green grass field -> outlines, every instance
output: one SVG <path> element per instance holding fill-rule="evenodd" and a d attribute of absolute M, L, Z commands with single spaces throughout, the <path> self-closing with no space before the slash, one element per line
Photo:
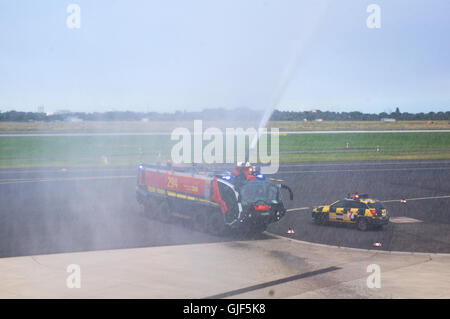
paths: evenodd
<path fill-rule="evenodd" d="M 133 165 L 143 162 L 151 162 L 170 159 L 170 154 L 172 147 L 177 141 L 170 141 L 170 136 L 86 136 L 0 137 L 0 167 L 56 167 L 79 166 Z M 380 160 L 444 159 L 450 159 L 450 133 L 440 132 L 438 133 L 385 133 L 377 134 L 373 133 L 307 134 L 290 134 L 279 136 L 280 146 L 280 151 L 305 151 L 306 153 L 300 153 L 280 154 L 280 161 L 347 161 Z M 337 150 L 336 152 L 318 153 L 307 152 L 319 150 Z M 338 152 L 347 149 L 347 142 L 349 149 L 353 152 Z M 379 148 L 379 152 L 374 152 L 375 148 Z"/>
<path fill-rule="evenodd" d="M 172 143 L 169 136 L 49 136 L 44 137 L 0 137 L 0 167 L 26 167 L 59 166 L 108 165 L 123 165 L 136 164 L 143 161 L 155 161 L 160 153 L 163 159 L 170 155 Z"/>
<path fill-rule="evenodd" d="M 450 148 L 450 133 L 442 132 L 437 133 L 362 133 L 316 134 L 289 134 L 286 136 L 280 136 L 280 150 L 330 150 L 347 149 L 347 144 L 350 149 L 382 148 L 382 150 L 395 149 L 420 149 L 443 148 Z"/>

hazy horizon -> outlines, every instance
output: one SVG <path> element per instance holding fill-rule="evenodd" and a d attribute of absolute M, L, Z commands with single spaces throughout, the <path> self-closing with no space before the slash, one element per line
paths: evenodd
<path fill-rule="evenodd" d="M 177 1 L 77 1 L 80 8 L 80 28 L 68 28 L 67 23 L 69 2 L 39 1 L 0 1 L 0 110 L 37 111 L 41 105 L 47 113 L 66 109 L 75 112 L 135 111 L 150 112 L 199 111 L 209 108 L 233 109 L 239 107 L 263 110 L 272 107 L 281 110 L 302 111 L 316 109 L 340 112 L 359 111 L 365 113 L 393 112 L 397 106 L 402 112 L 419 113 L 446 111 L 450 109 L 450 41 L 448 37 L 450 29 L 450 1 L 438 0 L 428 3 L 421 1 L 376 1 L 380 8 L 381 28 L 368 28 L 366 22 L 370 14 L 366 10 L 372 2 L 343 0 L 338 2 L 326 0 L 308 1 L 215 1 L 195 0 L 187 2 Z"/>
<path fill-rule="evenodd" d="M 68 109 L 59 109 L 53 112 L 47 112 L 44 110 L 47 116 L 52 115 L 60 114 L 83 113 L 88 114 L 99 113 L 116 112 L 120 112 L 145 113 L 171 114 L 182 113 L 200 113 L 205 112 L 216 109 L 221 110 L 232 111 L 240 109 L 244 109 L 244 110 L 262 113 L 263 110 L 254 109 L 245 107 L 238 107 L 233 109 L 221 108 L 207 108 L 200 110 L 182 110 L 160 111 L 135 111 L 128 109 L 113 109 L 101 111 L 85 111 L 79 110 L 75 111 Z M 378 115 L 382 113 L 386 113 L 388 114 L 395 113 L 395 108 L 392 108 L 392 110 L 379 112 L 365 112 L 358 110 L 339 111 L 335 111 L 328 109 L 319 108 L 311 109 L 300 110 L 280 109 L 276 108 L 275 111 L 288 112 L 324 112 L 346 113 L 359 112 L 365 114 L 371 114 Z M 447 110 L 439 111 L 435 111 L 431 110 L 426 112 L 422 111 L 418 112 L 410 112 L 399 110 L 402 113 L 416 114 L 423 113 L 446 113 L 450 112 L 450 108 Z M 12 109 L 10 110 L 4 110 L 0 109 L 0 113 L 11 112 L 11 111 L 22 112 L 30 112 L 35 113 L 38 111 L 28 110 L 21 111 Z"/>

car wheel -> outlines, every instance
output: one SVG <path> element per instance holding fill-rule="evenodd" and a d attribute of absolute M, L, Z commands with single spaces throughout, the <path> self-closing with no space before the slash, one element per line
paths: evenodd
<path fill-rule="evenodd" d="M 319 225 L 320 225 L 320 217 L 322 217 L 318 214 L 315 214 L 313 218 L 314 224 Z"/>
<path fill-rule="evenodd" d="M 357 224 L 357 226 L 358 230 L 362 231 L 366 231 L 367 230 L 369 225 L 368 224 L 367 220 L 364 218 L 359 218 Z"/>
<path fill-rule="evenodd" d="M 329 219 L 329 215 L 327 213 L 323 213 L 321 214 L 320 214 L 318 222 L 321 225 L 326 225 L 328 223 Z"/>

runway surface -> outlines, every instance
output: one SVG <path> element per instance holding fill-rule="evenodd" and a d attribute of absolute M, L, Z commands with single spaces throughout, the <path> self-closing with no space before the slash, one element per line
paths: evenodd
<path fill-rule="evenodd" d="M 336 246 L 381 250 L 423 252 L 450 252 L 450 161 L 401 161 L 393 162 L 316 163 L 297 163 L 283 164 L 275 178 L 292 187 L 295 197 L 293 202 L 287 202 L 289 214 L 279 222 L 270 226 L 267 232 L 299 240 Z M 270 239 L 270 234 L 261 234 L 253 238 L 217 237 L 195 231 L 182 220 L 167 224 L 146 218 L 142 213 L 135 199 L 136 169 L 128 167 L 108 168 L 97 169 L 0 169 L 0 257 L 20 256 L 67 252 L 204 243 L 233 242 L 237 240 Z M 361 232 L 351 227 L 338 225 L 320 226 L 314 225 L 311 220 L 311 208 L 317 205 L 328 204 L 353 192 L 368 193 L 378 199 L 383 200 L 393 219 L 384 230 Z M 294 228 L 295 234 L 285 234 L 289 227 Z M 373 247 L 374 242 L 381 243 L 382 247 Z M 400 199 L 407 199 L 406 204 L 401 203 Z"/>
<path fill-rule="evenodd" d="M 62 133 L 52 132 L 32 133 L 26 132 L 20 133 L 0 133 L 0 137 L 33 137 L 56 136 L 63 136 L 67 137 L 72 136 L 150 136 L 171 135 L 171 132 L 164 131 L 154 132 L 114 132 L 104 133 L 106 132 L 98 133 L 93 132 L 87 133 L 68 132 Z M 388 133 L 446 133 L 450 132 L 450 130 L 444 129 L 422 130 L 408 130 L 403 130 L 316 130 L 294 131 L 280 131 L 280 133 L 287 134 L 330 134 L 353 133 L 375 133 L 379 134 Z"/>

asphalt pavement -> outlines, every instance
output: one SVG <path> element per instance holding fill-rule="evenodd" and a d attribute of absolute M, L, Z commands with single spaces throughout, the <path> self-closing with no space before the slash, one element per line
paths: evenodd
<path fill-rule="evenodd" d="M 278 173 L 272 177 L 292 187 L 295 196 L 293 202 L 286 201 L 289 212 L 285 218 L 269 227 L 268 233 L 247 238 L 217 237 L 193 230 L 185 220 L 180 219 L 168 224 L 148 219 L 142 212 L 135 199 L 136 169 L 131 167 L 24 169 L 0 169 L 0 257 L 20 256 L 69 252 L 202 243 L 231 242 L 236 240 L 269 239 L 274 234 L 299 240 L 336 246 L 380 250 L 418 252 L 450 252 L 450 161 L 384 161 L 378 162 L 326 163 L 283 163 Z M 314 206 L 328 204 L 353 192 L 366 193 L 385 202 L 393 221 L 382 230 L 362 232 L 350 226 L 338 225 L 317 226 L 311 222 L 311 210 Z M 286 234 L 288 228 L 292 228 L 295 234 Z M 380 243 L 382 247 L 374 247 L 374 243 Z"/>

